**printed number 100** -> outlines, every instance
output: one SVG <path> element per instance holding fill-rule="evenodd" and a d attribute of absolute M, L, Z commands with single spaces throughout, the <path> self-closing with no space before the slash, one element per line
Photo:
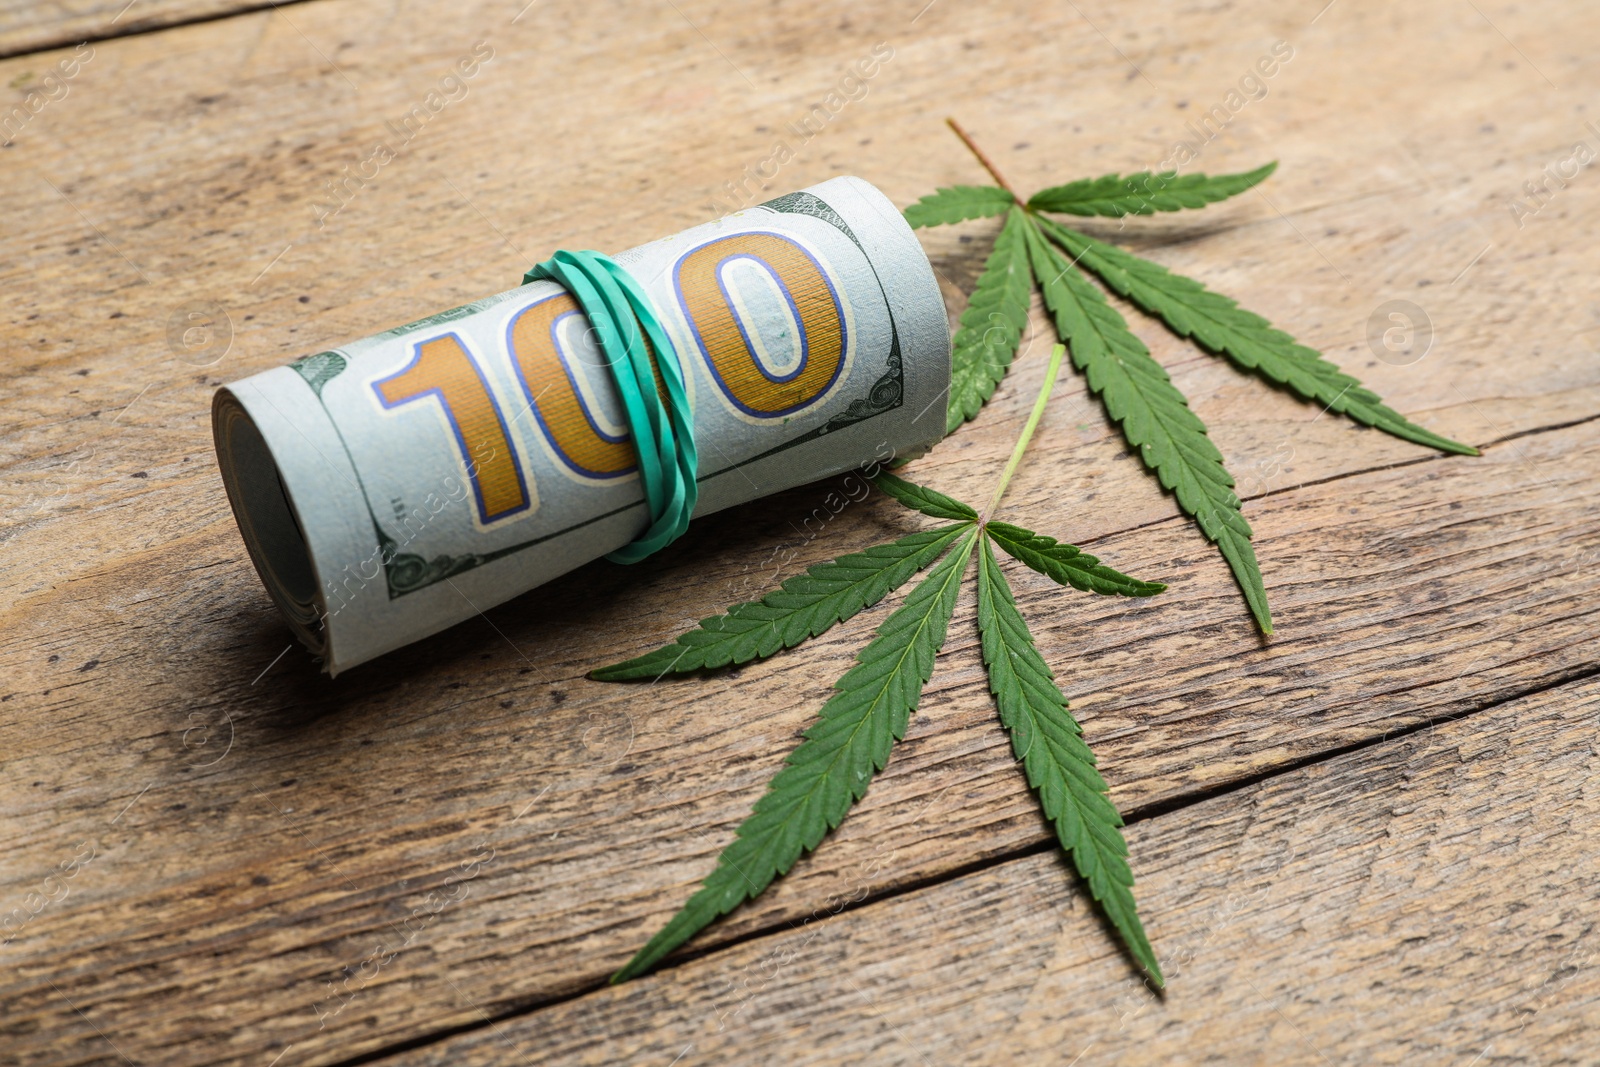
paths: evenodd
<path fill-rule="evenodd" d="M 847 347 L 846 321 L 840 294 L 813 255 L 786 236 L 770 232 L 748 232 L 711 240 L 681 256 L 672 271 L 673 297 L 698 353 L 724 403 L 748 419 L 783 419 L 818 404 L 840 377 Z M 416 343 L 408 365 L 371 385 L 384 410 L 408 410 L 414 405 L 436 405 L 452 430 L 462 469 L 473 488 L 480 521 L 486 525 L 528 510 L 532 497 L 505 409 L 477 357 L 457 334 L 447 332 Z M 572 355 L 560 339 L 569 317 L 582 314 L 572 297 L 563 292 L 543 297 L 513 315 L 506 330 L 506 353 L 522 395 L 514 410 L 532 414 L 555 457 L 572 472 L 599 485 L 634 473 L 637 464 L 630 434 L 607 432 L 600 424 L 572 369 Z M 777 325 L 748 321 L 747 300 L 762 290 L 781 299 L 790 313 Z"/>

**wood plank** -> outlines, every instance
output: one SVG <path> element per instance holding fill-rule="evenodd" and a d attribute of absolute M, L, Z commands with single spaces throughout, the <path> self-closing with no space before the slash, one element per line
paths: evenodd
<path fill-rule="evenodd" d="M 3 1033 L 23 1062 L 116 1060 L 102 1032 L 137 1059 L 167 1062 L 330 1062 L 588 986 L 640 943 L 697 879 L 875 620 L 861 619 L 802 653 L 729 677 L 639 689 L 588 684 L 582 674 L 811 562 L 894 535 L 909 521 L 880 502 L 848 509 L 811 540 L 800 530 L 827 490 L 813 486 L 706 522 L 651 575 L 595 566 L 402 655 L 329 683 L 288 642 L 244 556 L 212 466 L 205 405 L 215 384 L 508 285 L 529 261 L 560 245 L 620 248 L 700 220 L 709 200 L 880 39 L 894 42 L 896 59 L 778 178 L 784 189 L 858 170 L 903 203 L 938 184 L 980 179 L 937 120 L 957 110 L 1025 186 L 1157 161 L 1195 108 L 1217 99 L 1277 36 L 1305 42 L 1266 100 L 1252 103 L 1206 155 L 1217 171 L 1284 158 L 1269 194 L 1184 219 L 1143 220 L 1141 247 L 1268 312 L 1441 432 L 1492 445 L 1485 460 L 1447 460 L 1318 414 L 1145 329 L 1242 477 L 1282 630 L 1270 645 L 1255 639 L 1224 568 L 1125 452 L 1076 384 L 1063 390 L 1011 495 L 1016 518 L 1086 543 L 1119 567 L 1171 580 L 1173 592 L 1147 605 L 1068 598 L 1022 575 L 1018 591 L 1085 718 L 1123 807 L 1167 804 L 1316 753 L 1567 679 L 1592 666 L 1595 424 L 1525 436 L 1600 411 L 1587 291 L 1600 251 L 1569 232 L 1598 202 L 1580 181 L 1519 230 L 1504 203 L 1582 129 L 1577 105 L 1529 93 L 1534 76 L 1476 16 L 1443 2 L 1378 13 L 1338 7 L 1312 31 L 1270 4 L 1247 5 L 1226 29 L 1200 10 L 1174 15 L 1136 45 L 1119 35 L 1138 20 L 1114 5 L 1083 8 L 1156 83 L 1148 86 L 1068 8 L 972 19 L 939 4 L 916 23 L 839 4 L 739 26 L 706 6 L 644 13 L 601 5 L 522 18 L 485 3 L 452 13 L 352 0 L 296 6 L 293 27 L 264 13 L 99 45 L 68 96 L 35 115 L 0 159 L 15 206 L 0 241 L 8 295 L 0 532 L 0 715 L 5 733 L 0 898 L 18 905 L 87 840 L 96 857 L 5 949 Z M 899 889 L 1040 842 L 1040 826 L 990 722 L 964 603 L 933 691 L 885 779 L 824 851 L 702 946 L 804 917 L 832 896 Z M 480 36 L 497 50 L 468 95 L 323 229 L 310 206 Z M 983 418 L 915 467 L 932 485 L 981 498 L 1038 385 L 1040 342 Z M 1594 14 L 1551 2 L 1527 8 L 1518 47 L 1568 84 L 1594 84 L 1595 61 L 1571 44 Z M 1380 363 L 1364 341 L 1371 309 L 1399 293 L 1426 304 L 1440 332 L 1434 353 L 1409 368 Z M 164 339 L 170 315 L 201 299 L 225 304 L 234 348 L 213 368 L 182 364 Z M 927 239 L 954 292 L 971 284 L 975 227 Z M 328 996 L 378 948 L 399 946 L 347 1005 Z M 465 865 L 477 872 L 436 915 L 426 897 Z M 572 70 L 608 73 L 564 107 Z M 49 56 L 0 63 L 7 81 Z"/>
<path fill-rule="evenodd" d="M 592 985 L 625 959 L 689 893 L 873 621 L 857 620 L 810 648 L 729 677 L 622 688 L 578 680 L 614 608 L 642 595 L 622 577 L 585 574 L 559 583 L 543 599 L 542 621 L 513 608 L 490 613 L 494 627 L 445 637 L 437 655 L 329 685 L 306 670 L 279 667 L 269 688 L 238 675 L 197 693 L 183 662 L 235 644 L 264 666 L 279 648 L 235 622 L 204 584 L 111 606 L 125 629 L 102 634 L 102 664 L 36 667 L 52 684 L 7 701 L 31 710 L 8 725 L 8 893 L 20 898 L 87 839 L 102 857 L 74 883 L 70 905 L 39 915 L 10 947 L 14 966 L 0 991 L 22 1046 L 54 1059 L 64 1034 L 81 1034 L 80 1056 L 105 1055 L 62 996 L 142 1055 L 170 1062 L 230 1062 L 285 1048 L 322 1063 Z M 1585 490 L 1600 462 L 1600 419 L 1522 439 L 1479 460 L 1441 460 L 1379 471 L 1266 497 L 1262 520 L 1301 528 L 1279 537 L 1280 551 L 1308 580 L 1289 587 L 1282 639 L 1264 648 L 1239 622 L 1232 588 L 1178 520 L 1103 540 L 1106 557 L 1178 580 L 1186 597 L 1142 606 L 1062 595 L 1021 573 L 1017 584 L 1048 660 L 1059 668 L 1124 809 L 1172 801 L 1327 749 L 1475 708 L 1594 668 L 1600 525 Z M 1045 839 L 985 700 L 968 603 L 962 603 L 930 697 L 880 783 L 828 844 L 761 900 L 698 940 L 701 947 L 802 918 L 829 900 L 892 891 Z M 82 592 L 25 603 L 8 626 L 4 657 L 25 667 L 78 635 L 149 562 L 137 561 Z M 689 558 L 730 583 L 753 547 L 733 515 Z M 863 509 L 851 540 L 904 521 L 880 504 Z M 233 748 L 218 761 L 193 733 L 197 725 L 232 730 Z M 190 611 L 216 632 L 198 640 L 162 624 Z M 670 577 L 659 576 L 641 594 L 670 612 Z M 136 669 L 143 688 L 117 696 L 118 677 Z M 530 667 L 503 641 L 548 654 Z M 775 505 L 781 516 L 806 503 L 794 493 Z M 200 564 L 227 558 L 212 541 Z"/>
<path fill-rule="evenodd" d="M 1152 995 L 1135 977 L 1056 855 L 1030 856 L 739 945 L 634 983 L 606 989 L 389 1059 L 384 1064 L 595 1063 L 870 1063 L 1279 1064 L 1470 1062 L 1580 1064 L 1592 1062 L 1600 1008 L 1600 730 L 1600 682 L 1593 678 L 1303 768 L 1130 827 L 1130 846 L 1141 872 L 1140 899 L 1169 979 L 1166 996 Z"/>
<path fill-rule="evenodd" d="M 93 42 L 190 22 L 269 7 L 294 6 L 295 0 L 283 5 L 235 0 L 0 0 L 0 57 L 18 56 L 83 42 Z"/>
<path fill-rule="evenodd" d="M 775 103 L 728 94 L 722 120 L 748 131 L 726 143 L 708 143 L 701 117 L 661 95 L 661 77 L 711 90 L 738 75 L 683 47 L 694 30 L 641 22 L 628 54 L 664 53 L 660 76 L 621 75 L 607 106 L 649 119 L 655 143 L 692 145 L 668 181 L 632 126 L 596 129 L 584 111 L 539 116 L 552 141 L 583 139 L 638 192 L 598 200 L 591 173 L 503 136 L 526 121 L 525 99 L 561 86 L 540 52 L 582 40 L 585 23 L 510 26 L 469 14 L 500 53 L 454 110 L 325 227 L 316 227 L 313 206 L 345 165 L 359 161 L 474 38 L 441 41 L 419 24 L 426 12 L 330 3 L 297 7 L 295 30 L 266 13 L 106 45 L 111 62 L 85 65 L 70 96 L 33 117 L 14 143 L 18 213 L 38 221 L 4 243 L 17 341 L 29 355 L 7 382 L 15 422 L 0 459 L 18 478 L 2 500 L 21 514 L 19 550 L 0 566 L 24 588 L 40 587 L 33 559 L 54 536 L 44 517 L 70 501 L 97 553 L 135 552 L 145 537 L 118 520 L 95 521 L 94 513 L 149 495 L 151 472 L 179 512 L 225 521 L 209 462 L 210 448 L 203 410 L 214 384 L 501 287 L 546 250 L 573 241 L 615 248 L 703 219 L 715 189 L 769 142 Z M 1393 121 L 1369 93 L 1374 124 L 1349 126 L 1350 98 L 1327 98 L 1322 84 L 1368 46 L 1305 53 L 1282 71 L 1285 112 L 1263 111 L 1272 151 L 1288 160 L 1268 202 L 1249 200 L 1184 220 L 1153 220 L 1140 231 L 1158 243 L 1214 234 L 1163 255 L 1282 321 L 1441 432 L 1477 441 L 1585 415 L 1596 409 L 1600 374 L 1581 329 L 1589 320 L 1583 294 L 1554 280 L 1593 271 L 1589 246 L 1559 242 L 1562 215 L 1591 210 L 1600 188 L 1575 184 L 1527 229 L 1517 231 L 1503 205 L 1582 121 L 1528 97 L 1521 70 L 1485 79 L 1477 69 L 1426 70 L 1383 94 L 1423 130 L 1444 130 L 1428 157 L 1452 159 L 1473 187 L 1436 193 L 1389 157 L 1329 195 L 1324 178 Z M 1246 487 L 1255 491 L 1426 454 L 1271 392 L 1152 329 L 1144 331 L 1213 430 Z M 945 53 L 968 28 L 936 22 L 883 70 L 858 112 L 842 111 L 824 144 L 781 176 L 797 186 L 862 163 L 851 133 L 864 133 L 885 163 L 872 175 L 900 203 L 941 182 L 975 179 L 973 167 L 928 109 L 964 103 L 944 78 Z M 1060 177 L 1064 158 L 1086 172 L 1141 166 L 1182 128 L 1183 109 L 1133 137 L 1122 122 L 1009 155 L 1014 181 L 1031 187 Z M 1408 293 L 1430 305 L 1439 351 L 1410 368 L 1383 365 L 1365 347 L 1366 320 L 1382 301 Z M 887 25 L 863 26 L 802 66 L 781 51 L 782 26 L 747 45 L 771 64 L 795 107 L 829 86 Z M 171 316 L 210 300 L 231 308 L 235 346 L 218 366 L 194 369 L 173 356 L 166 334 Z M 1026 408 L 1014 398 L 940 455 L 956 489 L 984 482 L 1014 433 L 997 412 Z M 1494 167 L 1479 169 L 1485 146 L 1444 120 L 1462 93 L 1506 117 Z M 1171 503 L 1133 469 L 1114 488 L 1126 511 L 1082 536 L 1171 515 Z M 1076 383 L 1058 402 L 1082 414 L 1084 471 L 1106 469 L 1122 451 Z M 1051 102 L 1084 90 L 1041 53 L 1027 74 L 975 71 Z M 929 235 L 936 262 L 960 289 L 978 265 L 955 231 Z M 1116 83 L 1067 113 L 1041 108 L 1030 121 L 1076 121 L 1089 112 L 1138 111 Z M 1196 44 L 1236 66 L 1238 45 L 1197 14 L 1185 26 Z M 79 145 L 113 145 L 122 179 L 102 182 Z M 1085 43 L 1082 68 L 1090 80 L 1123 61 Z M 1253 142 L 1216 159 L 1218 169 L 1257 163 L 1269 150 Z M 1520 337 L 1532 366 L 1502 358 L 1499 331 Z M 1502 239 L 1456 287 L 1445 284 L 1483 249 L 1480 233 Z M 990 122 L 995 144 L 1020 143 L 1024 128 Z M 366 39 L 401 37 L 409 50 L 380 56 Z M 441 169 L 441 158 L 475 160 L 472 180 Z M 77 266 L 85 252 L 102 265 L 89 286 Z M 991 26 L 992 41 L 1020 28 L 1020 17 Z M 1211 77 L 1194 76 L 1192 97 L 1206 100 Z M 1313 248 L 1298 242 L 1293 229 L 1325 233 Z"/>

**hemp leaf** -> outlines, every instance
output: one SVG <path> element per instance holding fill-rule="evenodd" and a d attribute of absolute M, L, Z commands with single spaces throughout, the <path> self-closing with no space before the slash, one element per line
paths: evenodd
<path fill-rule="evenodd" d="M 908 508 L 951 523 L 815 566 L 757 602 L 738 604 L 653 652 L 591 673 L 599 680 L 657 678 L 748 662 L 800 643 L 878 601 L 924 568 L 932 568 L 877 630 L 835 689 L 697 892 L 611 980 L 621 982 L 643 974 L 713 921 L 761 893 L 841 822 L 903 737 L 945 640 L 963 575 L 975 553 L 978 560 L 978 627 L 991 693 L 1025 775 L 1060 843 L 1136 962 L 1159 987 L 1162 974 L 1136 910 L 1120 816 L 1054 676 L 1036 647 L 992 546 L 1066 586 L 1099 594 L 1147 597 L 1166 586 L 1124 576 L 1073 546 L 1013 525 L 990 520 L 1040 421 L 1066 350 L 1057 345 L 1035 405 L 985 512 L 885 472 L 873 484 Z"/>
<path fill-rule="evenodd" d="M 702 620 L 699 627 L 680 636 L 676 642 L 648 654 L 591 672 L 591 678 L 608 681 L 632 680 L 722 667 L 768 656 L 781 649 L 792 647 L 871 606 L 941 555 L 967 527 L 958 525 L 910 534 L 894 542 L 814 566 L 805 573 L 784 581 L 779 589 L 759 601 L 735 605 L 724 614 Z"/>
<path fill-rule="evenodd" d="M 992 187 L 963 185 L 942 189 L 907 208 L 905 214 L 912 227 L 937 225 L 997 215 L 1005 212 L 1016 200 L 1008 190 Z"/>
<path fill-rule="evenodd" d="M 1174 172 L 1158 174 L 1142 172 L 1124 177 L 1108 175 L 1095 179 L 1085 179 L 1043 190 L 1029 199 L 1028 206 L 1034 210 L 1088 216 L 1094 215 L 1112 217 L 1196 208 L 1231 197 L 1261 182 L 1276 169 L 1276 161 L 1250 172 L 1212 177 L 1202 174 L 1179 175 Z"/>
<path fill-rule="evenodd" d="M 1035 284 L 1074 363 L 1129 444 L 1225 558 L 1262 633 L 1273 633 L 1267 595 L 1233 479 L 1204 425 L 1146 347 L 1084 271 L 1205 350 L 1329 410 L 1414 443 L 1457 454 L 1477 455 L 1479 451 L 1410 422 L 1337 366 L 1229 298 L 1150 261 L 1065 226 L 1042 213 L 1114 217 L 1202 207 L 1249 190 L 1274 172 L 1275 162 L 1239 175 L 1145 173 L 1080 180 L 1046 189 L 1023 201 L 954 119 L 946 121 L 998 184 L 944 188 L 907 207 L 904 214 L 911 227 L 922 227 L 1000 215 L 1005 217 L 952 342 L 952 371 L 947 433 L 974 417 L 992 394 L 1016 355 Z"/>

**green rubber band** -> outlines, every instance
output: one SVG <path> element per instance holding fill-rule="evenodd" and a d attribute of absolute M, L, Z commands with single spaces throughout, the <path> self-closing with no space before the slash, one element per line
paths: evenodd
<path fill-rule="evenodd" d="M 685 532 L 697 501 L 697 451 L 682 367 L 676 350 L 644 290 L 622 266 L 601 253 L 560 251 L 525 274 L 523 284 L 542 279 L 553 280 L 568 290 L 592 326 L 620 396 L 638 457 L 640 477 L 651 521 L 645 532 L 633 542 L 606 556 L 617 563 L 636 563 L 676 540 Z M 657 384 L 657 373 L 666 396 L 664 403 Z"/>

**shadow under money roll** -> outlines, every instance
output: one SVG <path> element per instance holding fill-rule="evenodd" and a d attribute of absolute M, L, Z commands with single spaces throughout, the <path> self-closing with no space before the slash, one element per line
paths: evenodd
<path fill-rule="evenodd" d="M 425 637 L 610 552 L 637 555 L 642 536 L 662 525 L 655 477 L 674 447 L 689 494 L 677 493 L 683 520 L 865 465 L 916 454 L 942 437 L 950 374 L 950 337 L 943 302 L 927 258 L 897 209 L 872 186 L 856 178 L 838 178 L 615 256 L 563 253 L 568 259 L 603 262 L 637 300 L 638 316 L 603 315 L 584 294 L 584 279 L 539 280 L 220 388 L 213 403 L 213 432 L 226 491 L 254 566 L 295 633 L 332 674 Z M 640 396 L 619 388 L 618 337 L 643 337 L 643 323 L 659 343 L 629 344 L 635 367 L 657 420 L 676 370 L 679 436 L 634 438 Z"/>

